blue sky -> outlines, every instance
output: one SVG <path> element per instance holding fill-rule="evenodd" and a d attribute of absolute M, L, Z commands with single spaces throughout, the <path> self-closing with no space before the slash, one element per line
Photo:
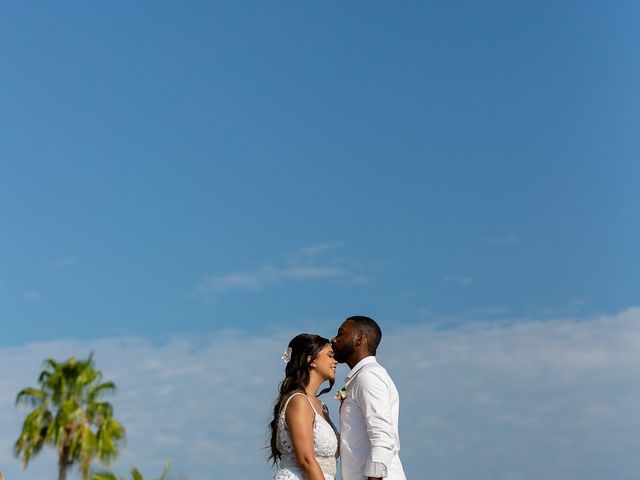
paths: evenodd
<path fill-rule="evenodd" d="M 528 4 L 509 2 L 411 2 L 391 6 L 385 2 L 335 4 L 240 2 L 137 2 L 4 5 L 0 21 L 0 195 L 0 288 L 1 348 L 8 352 L 43 344 L 62 354 L 58 342 L 70 342 L 79 353 L 110 339 L 118 345 L 127 338 L 162 349 L 185 337 L 193 350 L 215 348 L 215 337 L 232 329 L 254 339 L 281 339 L 302 329 L 330 336 L 344 316 L 356 313 L 372 314 L 394 336 L 413 329 L 513 328 L 561 321 L 589 324 L 623 316 L 640 304 L 640 198 L 636 192 L 640 176 L 638 124 L 640 68 L 637 54 L 639 6 L 634 2 L 573 2 Z M 186 476 L 205 478 L 186 460 L 176 460 Z M 22 382 L 37 378 L 38 357 Z M 412 473 L 426 469 L 415 456 Z"/>

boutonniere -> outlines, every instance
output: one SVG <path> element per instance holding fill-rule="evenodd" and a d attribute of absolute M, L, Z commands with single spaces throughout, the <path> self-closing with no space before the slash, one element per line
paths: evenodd
<path fill-rule="evenodd" d="M 342 388 L 338 390 L 334 398 L 337 400 L 344 401 L 347 397 L 347 392 L 346 387 L 342 387 Z"/>

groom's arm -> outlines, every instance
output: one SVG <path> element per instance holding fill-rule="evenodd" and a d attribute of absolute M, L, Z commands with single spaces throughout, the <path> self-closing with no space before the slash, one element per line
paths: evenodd
<path fill-rule="evenodd" d="M 370 479 L 385 478 L 392 459 L 397 449 L 392 417 L 392 411 L 390 402 L 389 387 L 383 378 L 377 375 L 375 371 L 363 371 L 359 376 L 359 389 L 358 402 L 364 417 L 370 445 L 370 450 L 365 468 L 364 475 Z"/>

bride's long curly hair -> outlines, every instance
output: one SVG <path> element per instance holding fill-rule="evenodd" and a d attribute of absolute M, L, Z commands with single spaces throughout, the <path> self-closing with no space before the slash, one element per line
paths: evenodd
<path fill-rule="evenodd" d="M 270 452 L 269 459 L 274 463 L 281 458 L 281 453 L 277 448 L 276 440 L 278 423 L 278 419 L 282 408 L 287 399 L 295 392 L 305 392 L 305 388 L 308 384 L 310 380 L 310 368 L 309 364 L 316 358 L 321 349 L 330 343 L 329 339 L 313 334 L 302 333 L 293 338 L 288 345 L 291 350 L 288 363 L 286 364 L 284 380 L 279 384 L 279 392 L 273 410 L 273 418 L 269 425 L 270 431 Z M 318 393 L 318 396 L 330 391 L 334 385 L 334 380 L 330 380 L 329 386 Z"/>

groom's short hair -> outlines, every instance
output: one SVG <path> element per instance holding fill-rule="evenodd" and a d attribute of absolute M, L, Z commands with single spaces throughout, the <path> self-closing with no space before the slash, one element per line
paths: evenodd
<path fill-rule="evenodd" d="M 383 334 L 379 326 L 372 318 L 365 316 L 352 316 L 347 319 L 348 321 L 352 321 L 357 329 L 364 333 L 367 338 L 367 343 L 369 352 L 371 355 L 375 355 Z"/>

